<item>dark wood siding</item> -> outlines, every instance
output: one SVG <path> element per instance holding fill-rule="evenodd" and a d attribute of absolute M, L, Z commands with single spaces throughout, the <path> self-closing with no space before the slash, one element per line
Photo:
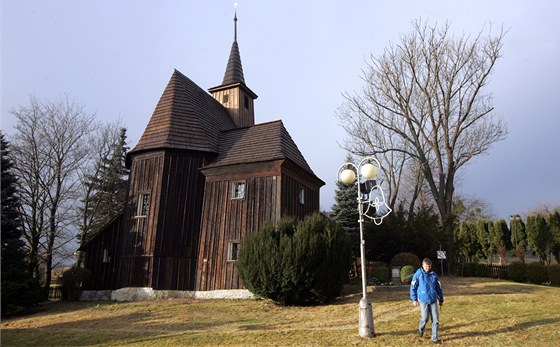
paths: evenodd
<path fill-rule="evenodd" d="M 202 154 L 174 152 L 167 152 L 164 164 L 158 230 L 155 242 L 152 285 L 153 289 L 182 290 L 192 290 L 194 286 L 196 263 L 200 229 L 201 212 L 204 189 L 204 177 L 199 171 L 206 159 Z"/>
<path fill-rule="evenodd" d="M 151 286 L 151 274 L 152 262 L 158 219 L 159 204 L 161 196 L 161 186 L 164 158 L 164 151 L 135 156 L 132 160 L 129 179 L 129 191 L 127 199 L 127 204 L 123 218 L 122 240 L 118 270 L 117 287 L 142 287 Z M 150 198 L 148 213 L 144 218 L 136 216 L 138 197 L 140 193 L 149 194 Z"/>
<path fill-rule="evenodd" d="M 298 219 L 302 219 L 307 215 L 319 210 L 319 191 L 286 174 L 282 174 L 282 216 L 290 216 Z M 304 202 L 300 203 L 300 190 L 303 190 L 304 194 Z"/>
<path fill-rule="evenodd" d="M 115 274 L 118 257 L 118 248 L 120 223 L 122 219 L 120 214 L 100 230 L 100 232 L 84 245 L 81 249 L 85 253 L 84 268 L 88 269 L 91 273 L 91 277 L 84 283 L 82 289 L 87 290 L 104 290 L 115 289 Z M 108 259 L 103 256 L 107 251 Z"/>
<path fill-rule="evenodd" d="M 160 290 L 190 290 L 194 288 L 200 226 L 201 209 L 204 189 L 204 176 L 198 171 L 207 159 L 202 152 L 166 150 L 133 157 L 130 178 L 129 202 L 126 213 L 126 226 L 123 230 L 123 242 L 119 270 L 118 287 L 145 286 Z M 149 213 L 144 217 L 136 216 L 138 198 L 139 194 L 150 194 Z"/>
<path fill-rule="evenodd" d="M 315 177 L 311 176 L 306 172 L 297 168 L 293 163 L 286 161 L 282 167 L 282 185 L 281 190 L 282 194 L 281 205 L 281 215 L 293 217 L 297 219 L 302 219 L 307 215 L 319 211 L 320 203 L 320 188 L 323 183 Z M 304 202 L 300 203 L 300 190 L 304 190 Z"/>
<path fill-rule="evenodd" d="M 210 172 L 207 178 L 203 208 L 199 257 L 198 261 L 196 290 L 235 289 L 243 288 L 236 266 L 236 261 L 227 261 L 228 249 L 228 241 L 241 241 L 247 233 L 254 232 L 266 222 L 275 222 L 279 217 L 280 205 L 280 181 L 279 176 L 274 175 L 259 177 L 259 173 L 266 173 L 279 172 L 279 167 L 274 163 L 260 164 L 260 168 L 252 164 L 244 174 L 239 168 L 230 168 L 230 174 L 223 174 L 219 176 L 212 176 Z M 241 199 L 232 199 L 233 184 L 238 181 L 245 181 L 245 197 Z"/>

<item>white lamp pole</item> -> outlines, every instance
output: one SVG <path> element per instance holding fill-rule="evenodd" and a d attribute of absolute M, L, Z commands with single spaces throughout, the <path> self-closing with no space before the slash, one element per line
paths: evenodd
<path fill-rule="evenodd" d="M 351 185 L 355 183 L 357 177 L 358 197 L 358 203 L 360 238 L 361 271 L 363 296 L 359 303 L 359 336 L 366 338 L 375 337 L 374 328 L 373 313 L 370 299 L 367 295 L 367 278 L 365 258 L 365 243 L 363 235 L 363 228 L 364 216 L 374 220 L 377 225 L 380 225 L 382 221 L 392 210 L 385 204 L 383 193 L 380 187 L 376 185 L 374 179 L 381 168 L 379 161 L 373 157 L 365 157 L 357 166 L 352 163 L 345 163 L 339 168 L 338 175 L 338 180 L 347 185 Z M 365 185 L 366 189 L 370 189 L 365 199 L 362 190 L 362 184 L 366 182 L 371 183 L 371 188 Z M 381 192 L 381 201 L 377 196 L 373 201 L 369 194 L 377 189 Z M 379 211 L 381 206 L 385 206 L 382 212 Z M 364 213 L 364 204 L 368 206 Z"/>

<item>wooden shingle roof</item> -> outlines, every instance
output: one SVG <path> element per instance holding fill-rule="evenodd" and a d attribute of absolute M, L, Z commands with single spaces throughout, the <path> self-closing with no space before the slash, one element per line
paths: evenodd
<path fill-rule="evenodd" d="M 280 120 L 259 124 L 249 127 L 239 128 L 223 132 L 220 140 L 221 144 L 218 156 L 206 166 L 208 168 L 268 161 L 287 159 L 291 161 L 305 171 L 314 176 L 315 175 L 281 121 Z"/>
<path fill-rule="evenodd" d="M 231 48 L 230 54 L 226 68 L 222 85 L 228 85 L 238 83 L 245 83 L 244 77 L 238 45 L 237 41 L 234 41 Z"/>
<path fill-rule="evenodd" d="M 130 153 L 141 151 L 166 148 L 172 149 L 191 150 L 218 153 L 219 149 L 219 140 L 221 132 L 227 130 L 236 128 L 226 109 L 209 94 L 180 72 L 175 70 L 157 105 L 145 130 L 137 145 Z"/>

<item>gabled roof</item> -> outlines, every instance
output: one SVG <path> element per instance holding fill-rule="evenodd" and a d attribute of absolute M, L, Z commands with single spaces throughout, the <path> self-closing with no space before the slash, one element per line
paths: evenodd
<path fill-rule="evenodd" d="M 90 235 L 87 239 L 77 250 L 78 251 L 84 251 L 88 248 L 90 243 L 92 243 L 94 239 L 101 236 L 104 232 L 110 231 L 110 227 L 115 223 L 118 223 L 124 213 L 124 209 L 118 213 L 118 214 L 108 221 L 99 229 Z"/>
<path fill-rule="evenodd" d="M 191 150 L 217 153 L 219 149 L 219 139 L 221 131 L 236 128 L 226 109 L 209 94 L 180 72 L 175 70 L 155 109 L 151 118 L 143 134 L 135 148 L 130 153 L 147 150 L 167 148 L 172 149 Z"/>
<path fill-rule="evenodd" d="M 281 120 L 259 124 L 249 127 L 235 129 L 223 132 L 220 140 L 221 144 L 218 156 L 204 167 L 209 168 L 241 164 L 287 159 L 291 161 L 305 171 L 314 176 L 315 175 L 284 126 Z"/>

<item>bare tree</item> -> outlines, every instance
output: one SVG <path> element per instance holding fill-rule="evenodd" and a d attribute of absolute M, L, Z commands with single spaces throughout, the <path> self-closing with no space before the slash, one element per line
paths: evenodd
<path fill-rule="evenodd" d="M 415 20 L 411 33 L 402 36 L 398 45 L 391 44 L 380 57 L 372 56 L 363 73 L 364 87 L 362 93 L 345 94 L 346 101 L 338 114 L 350 139 L 346 144 L 358 148 L 364 141 L 369 147 L 363 151 L 376 155 L 393 152 L 401 153 L 418 163 L 441 217 L 444 233 L 444 243 L 452 254 L 452 232 L 454 217 L 452 211 L 455 179 L 459 169 L 477 155 L 487 152 L 493 143 L 504 139 L 506 132 L 505 124 L 494 119 L 491 96 L 482 92 L 499 57 L 505 32 L 503 30 L 496 36 L 483 37 L 482 30 L 474 39 L 467 35 L 456 37 L 450 33 L 450 27 L 448 23 L 440 27 L 427 25 L 420 20 Z M 363 134 L 377 133 L 390 137 L 390 141 L 372 141 Z"/>
<path fill-rule="evenodd" d="M 474 222 L 478 220 L 490 220 L 495 217 L 493 213 L 490 205 L 485 201 L 473 196 L 455 195 L 454 198 L 454 215 L 458 222 L 466 221 L 470 222 Z"/>
<path fill-rule="evenodd" d="M 57 256 L 65 257 L 68 253 L 65 246 L 72 241 L 75 233 L 76 203 L 79 184 L 78 170 L 83 164 L 88 151 L 87 136 L 94 128 L 94 115 L 86 113 L 83 106 L 70 101 L 66 98 L 56 102 L 41 102 L 31 96 L 29 105 L 10 111 L 18 120 L 13 148 L 16 173 L 20 181 L 22 198 L 22 213 L 24 221 L 24 234 L 28 244 L 31 259 L 37 276 L 40 262 L 45 263 L 45 286 L 50 285 L 52 268 L 57 260 Z"/>

